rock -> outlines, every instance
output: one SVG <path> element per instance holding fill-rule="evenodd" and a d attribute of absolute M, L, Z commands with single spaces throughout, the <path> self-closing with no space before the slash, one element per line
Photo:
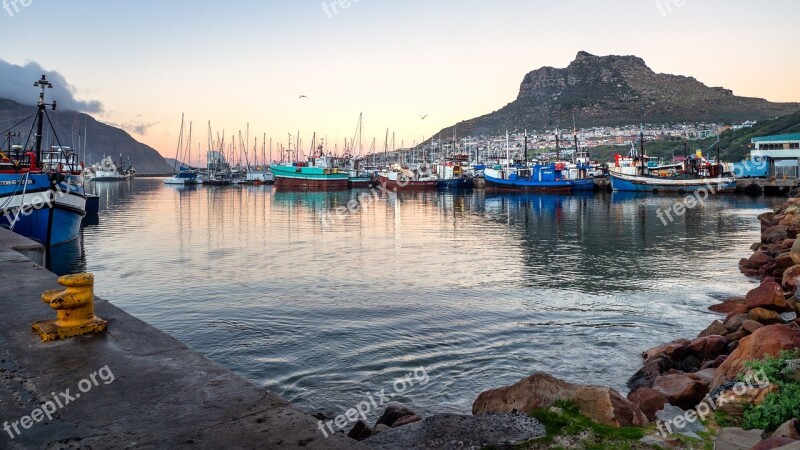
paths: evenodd
<path fill-rule="evenodd" d="M 713 312 L 721 313 L 726 315 L 746 313 L 747 309 L 744 298 L 728 299 L 722 303 L 710 306 L 708 309 Z"/>
<path fill-rule="evenodd" d="M 730 343 L 726 346 L 726 356 L 734 351 L 738 348 L 739 343 L 738 339 L 737 341 L 728 342 Z M 714 367 L 718 367 L 719 363 L 717 366 Z"/>
<path fill-rule="evenodd" d="M 387 406 L 384 412 L 377 421 L 375 426 L 382 424 L 392 427 L 395 422 L 400 419 L 404 417 L 416 415 L 413 411 L 406 407 L 402 405 L 398 404 L 391 404 Z"/>
<path fill-rule="evenodd" d="M 756 242 L 751 245 L 750 250 L 754 252 L 760 249 L 761 245 L 763 245 L 759 242 Z"/>
<path fill-rule="evenodd" d="M 719 432 L 715 440 L 714 448 L 728 450 L 748 450 L 754 446 L 761 442 L 761 435 L 764 430 L 752 430 L 746 431 L 740 428 L 722 428 Z"/>
<path fill-rule="evenodd" d="M 415 414 L 416 415 L 406 416 L 401 418 L 394 422 L 391 427 L 396 428 L 401 426 L 410 424 L 422 420 L 421 417 Z"/>
<path fill-rule="evenodd" d="M 749 333 L 753 333 L 756 330 L 765 326 L 761 323 L 757 321 L 752 320 L 748 320 L 743 321 L 742 328 Z"/>
<path fill-rule="evenodd" d="M 750 320 L 756 321 L 762 324 L 767 325 L 772 324 L 783 323 L 784 321 L 779 313 L 771 310 L 758 307 L 750 310 L 747 316 Z"/>
<path fill-rule="evenodd" d="M 537 373 L 512 385 L 486 391 L 480 394 L 473 404 L 472 411 L 473 415 L 510 413 L 516 410 L 528 414 L 534 409 L 550 407 L 556 400 L 574 401 L 582 414 L 598 423 L 616 427 L 633 425 L 641 426 L 647 423 L 647 419 L 637 406 L 613 389 L 605 387 L 579 385 L 566 382 L 544 373 Z"/>
<path fill-rule="evenodd" d="M 751 450 L 769 450 L 779 448 L 791 444 L 796 440 L 783 437 L 776 437 L 767 439 L 752 447 L 751 446 Z"/>
<path fill-rule="evenodd" d="M 706 386 L 710 386 L 710 385 L 713 380 L 716 371 L 715 368 L 708 368 L 696 372 L 689 375 L 693 375 L 692 378 L 697 380 L 701 382 Z"/>
<path fill-rule="evenodd" d="M 698 337 L 704 337 L 714 335 L 720 335 L 724 336 L 724 335 L 729 333 L 721 321 L 716 320 L 710 324 L 705 330 L 698 335 Z"/>
<path fill-rule="evenodd" d="M 719 367 L 726 359 L 728 355 L 721 355 L 714 360 L 713 361 L 709 361 L 705 363 L 701 366 L 700 370 L 704 370 L 706 369 Z M 730 348 L 732 344 L 738 345 L 738 341 L 729 343 L 726 347 L 726 352 Z"/>
<path fill-rule="evenodd" d="M 685 420 L 688 412 L 678 407 L 668 404 L 661 410 L 656 413 L 658 421 L 656 426 L 659 431 L 663 431 L 667 434 L 678 434 L 693 438 L 700 439 L 699 433 L 707 431 L 705 427 L 700 420 L 689 421 Z"/>
<path fill-rule="evenodd" d="M 445 450 L 480 448 L 506 448 L 519 445 L 545 436 L 545 427 L 533 418 L 520 414 L 507 414 L 472 416 L 449 414 L 439 414 L 409 425 L 385 431 L 364 441 L 369 447 L 384 450 L 440 449 Z"/>
<path fill-rule="evenodd" d="M 372 437 L 373 437 L 381 433 L 392 429 L 388 426 L 384 424 L 378 424 L 372 431 Z"/>
<path fill-rule="evenodd" d="M 651 434 L 653 435 L 648 435 L 639 440 L 641 443 L 648 446 L 648 448 L 669 449 L 680 449 L 684 448 L 682 441 L 680 439 L 674 438 L 664 437 L 659 434 Z"/>
<path fill-rule="evenodd" d="M 794 265 L 784 271 L 782 278 L 782 285 L 788 290 L 792 291 L 796 290 L 798 283 L 798 278 L 800 278 L 800 265 Z"/>
<path fill-rule="evenodd" d="M 800 383 L 800 359 L 795 359 L 786 361 L 785 367 L 781 372 L 784 377 L 787 381 Z"/>
<path fill-rule="evenodd" d="M 784 249 L 786 250 L 790 250 L 795 243 L 796 239 L 795 238 L 791 238 L 785 240 L 781 242 L 780 246 Z"/>
<path fill-rule="evenodd" d="M 662 356 L 657 358 L 647 360 L 644 364 L 642 368 L 637 371 L 627 382 L 627 386 L 631 391 L 641 387 L 646 387 L 651 388 L 656 378 L 663 373 L 669 370 L 673 367 L 673 361 L 668 358 Z"/>
<path fill-rule="evenodd" d="M 770 307 L 779 308 L 784 311 L 788 306 L 784 296 L 783 289 L 780 284 L 773 282 L 766 282 L 748 292 L 744 303 L 751 309 L 757 307 L 772 308 Z"/>
<path fill-rule="evenodd" d="M 788 229 L 786 225 L 777 225 L 767 229 L 762 232 L 762 242 L 769 244 L 773 243 L 789 238 Z"/>
<path fill-rule="evenodd" d="M 793 418 L 780 426 L 776 430 L 771 436 L 772 438 L 779 437 L 785 437 L 796 440 L 800 440 L 800 422 L 797 418 Z"/>
<path fill-rule="evenodd" d="M 747 314 L 739 314 L 735 315 L 731 315 L 727 317 L 723 324 L 729 332 L 727 333 L 732 333 L 736 332 L 740 330 L 744 321 L 748 319 Z M 729 341 L 736 339 L 732 339 L 726 338 Z"/>
<path fill-rule="evenodd" d="M 775 265 L 779 272 L 781 277 L 786 270 L 794 265 L 793 259 L 789 251 L 779 254 L 775 259 Z"/>
<path fill-rule="evenodd" d="M 772 384 L 765 387 L 757 387 L 755 382 L 753 387 L 749 387 L 745 384 L 739 385 L 745 388 L 744 392 L 735 390 L 737 383 L 730 382 L 731 388 L 725 390 L 712 396 L 715 400 L 718 411 L 733 417 L 741 417 L 746 409 L 753 405 L 758 405 L 764 402 L 768 395 L 779 390 L 777 384 Z M 724 401 L 719 399 L 718 395 L 723 397 Z"/>
<path fill-rule="evenodd" d="M 372 431 L 362 420 L 358 420 L 356 423 L 347 435 L 349 438 L 361 441 L 371 436 L 372 435 Z"/>
<path fill-rule="evenodd" d="M 664 375 L 657 378 L 653 386 L 653 390 L 657 391 L 665 396 L 670 404 L 686 409 L 694 408 L 703 398 L 708 392 L 708 387 L 703 382 L 692 379 L 684 375 L 672 374 L 674 375 Z"/>
<path fill-rule="evenodd" d="M 674 361 L 679 359 L 685 355 L 687 351 L 687 346 L 690 341 L 684 339 L 680 339 L 667 344 L 651 348 L 642 353 L 643 359 L 648 360 L 661 356 L 666 356 Z"/>
<path fill-rule="evenodd" d="M 651 388 L 641 387 L 629 393 L 627 398 L 634 404 L 644 413 L 648 420 L 653 421 L 656 419 L 656 412 L 660 411 L 668 401 L 667 397 L 662 393 Z"/>
<path fill-rule="evenodd" d="M 752 255 L 748 260 L 747 268 L 756 269 L 760 268 L 760 267 L 774 262 L 774 259 L 765 252 L 763 251 L 758 251 Z"/>
<path fill-rule="evenodd" d="M 778 324 L 766 326 L 757 330 L 752 334 L 742 339 L 738 347 L 717 370 L 714 380 L 711 385 L 712 390 L 726 381 L 735 377 L 743 368 L 744 361 L 760 359 L 767 355 L 777 356 L 781 350 L 793 349 L 800 346 L 800 331 L 787 326 Z"/>
<path fill-rule="evenodd" d="M 794 262 L 799 265 L 800 265 L 800 239 L 799 239 L 795 241 L 790 250 L 790 253 Z"/>
<path fill-rule="evenodd" d="M 697 338 L 688 344 L 688 349 L 705 360 L 713 359 L 720 355 L 725 349 L 728 342 L 722 335 L 712 335 L 701 338 Z"/>
<path fill-rule="evenodd" d="M 742 330 L 735 333 L 731 333 L 725 336 L 726 339 L 731 342 L 737 342 L 741 339 L 749 334 L 746 330 Z"/>
<path fill-rule="evenodd" d="M 761 214 L 756 218 L 763 224 L 768 224 L 768 227 L 773 226 L 778 221 L 775 221 L 775 216 L 778 214 L 775 212 L 768 212 Z"/>

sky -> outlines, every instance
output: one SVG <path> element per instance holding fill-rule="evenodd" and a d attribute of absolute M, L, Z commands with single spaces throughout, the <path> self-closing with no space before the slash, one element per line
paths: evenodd
<path fill-rule="evenodd" d="M 738 95 L 765 98 L 772 101 L 800 101 L 800 42 L 797 32 L 800 4 L 797 0 L 547 0 L 402 0 L 265 0 L 257 1 L 159 0 L 0 0 L 0 95 L 11 90 L 35 100 L 37 91 L 23 92 L 34 80 L 10 80 L 43 69 L 58 73 L 70 87 L 58 93 L 74 99 L 58 99 L 101 120 L 127 129 L 131 135 L 167 156 L 175 156 L 182 114 L 193 123 L 193 148 L 200 144 L 205 153 L 209 120 L 214 134 L 239 135 L 249 124 L 251 137 L 272 138 L 275 148 L 299 132 L 305 148 L 315 133 L 340 149 L 354 134 L 359 116 L 363 112 L 363 139 L 367 148 L 375 137 L 380 151 L 388 128 L 398 147 L 426 139 L 444 127 L 497 110 L 515 99 L 524 74 L 543 66 L 566 67 L 582 49 L 596 55 L 638 55 L 656 72 L 693 76 L 709 86 L 725 86 Z"/>

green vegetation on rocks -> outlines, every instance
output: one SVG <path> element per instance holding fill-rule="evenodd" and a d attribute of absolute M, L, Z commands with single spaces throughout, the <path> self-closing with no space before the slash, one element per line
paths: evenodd
<path fill-rule="evenodd" d="M 800 382 L 788 380 L 786 371 L 787 361 L 800 359 L 800 348 L 792 351 L 783 351 L 778 357 L 769 357 L 756 361 L 750 361 L 745 364 L 747 368 L 757 372 L 762 371 L 770 381 L 778 386 L 779 390 L 766 396 L 763 403 L 749 407 L 744 411 L 743 425 L 744 429 L 763 429 L 772 431 L 790 419 L 800 417 Z"/>

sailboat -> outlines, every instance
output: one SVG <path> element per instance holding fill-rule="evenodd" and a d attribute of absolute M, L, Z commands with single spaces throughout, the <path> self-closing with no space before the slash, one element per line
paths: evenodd
<path fill-rule="evenodd" d="M 34 126 L 36 131 L 33 148 L 28 150 L 11 142 L 12 134 L 8 136 L 8 155 L 0 150 L 0 213 L 3 227 L 50 247 L 68 242 L 78 237 L 82 220 L 86 214 L 86 198 L 81 175 L 84 167 L 78 162 L 78 154 L 61 145 L 51 147 L 51 151 L 43 152 L 42 147 L 43 126 L 47 107 L 56 108 L 56 100 L 49 104 L 45 103 L 45 91 L 54 86 L 43 76 L 33 85 L 41 89 Z M 54 140 L 59 143 L 59 138 L 53 128 Z"/>
<path fill-rule="evenodd" d="M 198 184 L 198 171 L 182 165 L 181 161 L 182 157 L 181 152 L 183 148 L 184 118 L 183 113 L 179 137 L 179 141 L 176 153 L 174 170 L 177 172 L 175 175 L 164 180 L 164 184 L 175 185 L 193 185 Z M 191 122 L 190 124 L 189 136 L 187 140 L 187 149 L 191 144 Z M 191 158 L 191 149 L 189 149 L 185 152 L 189 154 L 189 158 Z"/>

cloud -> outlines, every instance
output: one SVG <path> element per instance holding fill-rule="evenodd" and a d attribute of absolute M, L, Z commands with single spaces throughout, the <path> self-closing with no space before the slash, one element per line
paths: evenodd
<path fill-rule="evenodd" d="M 103 113 L 103 104 L 97 100 L 81 101 L 75 98 L 76 88 L 68 83 L 63 75 L 55 71 L 44 70 L 37 62 L 29 61 L 23 66 L 12 64 L 0 59 L 0 98 L 8 99 L 24 105 L 35 105 L 38 94 L 37 89 L 33 88 L 33 83 L 40 79 L 42 75 L 46 75 L 49 82 L 53 83 L 53 89 L 48 89 L 47 96 L 48 101 L 57 100 L 58 108 L 78 111 L 88 113 Z"/>
<path fill-rule="evenodd" d="M 140 120 L 134 119 L 128 122 L 120 123 L 116 123 L 106 122 L 106 124 L 138 135 L 146 135 L 149 129 L 159 124 L 159 122 L 145 123 Z"/>

